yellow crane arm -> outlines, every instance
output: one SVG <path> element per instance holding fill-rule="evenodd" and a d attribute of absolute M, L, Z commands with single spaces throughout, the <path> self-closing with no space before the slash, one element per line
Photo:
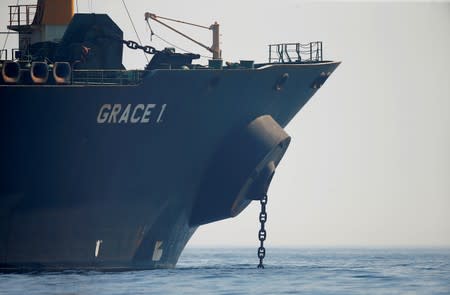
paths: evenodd
<path fill-rule="evenodd" d="M 221 52 L 219 42 L 220 44 L 219 31 L 219 24 L 216 22 L 209 27 L 199 25 L 187 22 L 169 18 L 165 17 L 158 16 L 149 12 L 145 12 L 145 19 L 148 23 L 149 18 L 157 22 L 182 36 L 200 46 L 214 54 L 213 55 L 213 59 L 221 59 Z M 206 29 L 213 31 L 213 43 L 211 47 L 208 46 L 192 38 L 158 19 L 163 19 L 176 22 L 190 25 Z"/>

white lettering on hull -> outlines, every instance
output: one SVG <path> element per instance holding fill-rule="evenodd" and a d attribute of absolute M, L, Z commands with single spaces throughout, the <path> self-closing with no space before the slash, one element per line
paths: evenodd
<path fill-rule="evenodd" d="M 98 240 L 96 241 L 95 254 L 94 252 L 96 259 L 99 255 L 100 249 L 100 247 L 103 242 L 102 240 Z"/>
<path fill-rule="evenodd" d="M 162 257 L 163 251 L 162 247 L 163 241 L 157 241 L 155 244 L 155 245 L 152 257 L 152 261 L 160 261 L 161 257 Z"/>
<path fill-rule="evenodd" d="M 163 104 L 159 106 L 155 104 L 139 104 L 135 105 L 131 104 L 124 105 L 120 104 L 103 104 L 100 108 L 98 113 L 97 120 L 97 124 L 146 124 L 154 122 L 158 124 L 163 122 L 163 118 L 168 104 Z M 151 114 L 156 113 L 153 115 Z"/>

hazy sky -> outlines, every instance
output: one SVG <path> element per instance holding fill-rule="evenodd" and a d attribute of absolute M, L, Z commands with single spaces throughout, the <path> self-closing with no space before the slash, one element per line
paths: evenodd
<path fill-rule="evenodd" d="M 225 60 L 253 59 L 264 62 L 267 58 L 267 43 L 323 40 L 325 58 L 342 61 L 341 65 L 286 129 L 292 137 L 292 142 L 276 173 L 269 192 L 267 246 L 450 246 L 450 3 L 333 3 L 317 3 L 297 1 L 263 1 L 259 0 L 233 1 L 192 0 L 186 1 L 148 0 L 125 0 L 144 43 L 160 48 L 166 45 L 155 38 L 151 43 L 143 16 L 145 11 L 206 25 L 212 24 L 216 20 L 221 24 L 223 56 Z M 239 217 L 201 227 L 190 242 L 191 246 L 256 246 L 257 239 L 259 203 L 253 203 Z M 123 30 L 127 39 L 137 39 L 120 0 L 98 1 L 79 0 L 79 11 L 108 12 Z M 156 33 L 184 48 L 207 55 L 202 49 L 155 25 Z M 125 63 L 128 68 L 141 68 L 146 64 L 142 54 L 126 50 Z M 209 45 L 211 39 L 209 31 L 180 27 Z M 16 0 L 1 0 L 0 25 L 4 28 L 7 17 L 6 4 L 15 4 Z M 10 38 L 9 47 L 16 46 L 16 38 Z M 5 36 L 0 34 L 0 47 Z"/>

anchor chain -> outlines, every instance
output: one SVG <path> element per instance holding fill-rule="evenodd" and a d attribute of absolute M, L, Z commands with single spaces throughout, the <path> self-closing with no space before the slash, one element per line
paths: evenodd
<path fill-rule="evenodd" d="M 265 259 L 266 250 L 264 246 L 264 241 L 266 240 L 267 234 L 265 227 L 265 224 L 267 220 L 267 216 L 266 207 L 268 199 L 267 195 L 264 195 L 260 201 L 261 207 L 261 211 L 259 216 L 259 220 L 261 225 L 261 227 L 259 231 L 258 236 L 260 243 L 260 247 L 258 248 L 257 255 L 259 259 L 259 263 L 257 267 L 258 268 L 264 268 L 263 261 L 264 257 Z"/>
<path fill-rule="evenodd" d="M 129 40 L 121 40 L 123 44 L 127 46 L 129 48 L 135 50 L 140 49 L 144 51 L 145 53 L 150 54 L 154 54 L 158 52 L 159 51 L 155 48 L 151 46 L 142 46 L 137 43 L 137 42 Z"/>

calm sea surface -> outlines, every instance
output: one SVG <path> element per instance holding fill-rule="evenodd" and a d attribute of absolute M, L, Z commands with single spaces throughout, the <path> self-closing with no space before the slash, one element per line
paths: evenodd
<path fill-rule="evenodd" d="M 266 266 L 264 270 L 256 269 L 257 260 L 256 249 L 245 248 L 241 249 L 194 249 L 190 248 L 185 250 L 176 269 L 116 273 L 82 272 L 42 273 L 24 274 L 0 274 L 0 294 L 159 294 L 336 294 L 450 294 L 450 249 L 331 249 L 267 249 Z"/>

